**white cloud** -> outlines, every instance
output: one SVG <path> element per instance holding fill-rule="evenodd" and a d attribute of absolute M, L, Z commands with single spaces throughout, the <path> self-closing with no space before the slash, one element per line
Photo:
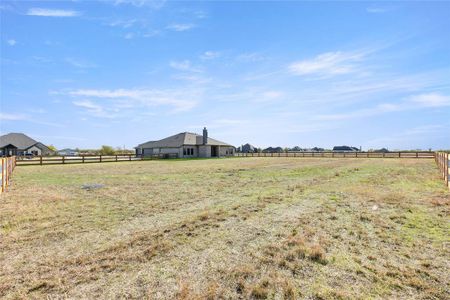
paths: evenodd
<path fill-rule="evenodd" d="M 132 5 L 137 7 L 141 7 L 145 6 L 150 7 L 154 9 L 158 9 L 163 7 L 166 1 L 167 0 L 116 0 L 112 3 L 114 3 L 114 5 L 120 5 L 125 4 Z M 110 2 L 109 0 L 106 1 Z"/>
<path fill-rule="evenodd" d="M 109 26 L 114 27 L 121 27 L 125 29 L 128 28 L 132 27 L 138 20 L 136 19 L 130 19 L 128 20 L 118 20 L 108 23 Z"/>
<path fill-rule="evenodd" d="M 13 46 L 16 45 L 17 41 L 16 43 L 16 40 L 12 39 L 8 39 L 10 40 L 7 40 L 7 42 L 9 46 Z"/>
<path fill-rule="evenodd" d="M 69 57 L 65 59 L 66 62 L 75 67 L 78 68 L 84 69 L 89 68 L 95 68 L 96 66 L 96 65 L 87 61 L 81 59 Z"/>
<path fill-rule="evenodd" d="M 116 115 L 107 112 L 102 106 L 93 102 L 89 100 L 80 100 L 78 101 L 73 101 L 72 103 L 76 106 L 81 107 L 87 110 L 88 113 L 94 116 L 99 117 L 112 118 Z"/>
<path fill-rule="evenodd" d="M 128 33 L 124 35 L 124 38 L 127 39 L 132 39 L 136 36 L 135 35 L 134 33 Z"/>
<path fill-rule="evenodd" d="M 438 93 L 427 93 L 425 94 L 415 95 L 408 98 L 409 101 L 424 107 L 435 107 L 450 106 L 450 96 L 442 95 Z"/>
<path fill-rule="evenodd" d="M 369 7 L 365 10 L 369 13 L 375 13 L 373 14 L 379 13 L 383 13 L 388 11 L 390 9 L 378 7 Z"/>
<path fill-rule="evenodd" d="M 52 9 L 36 8 L 30 8 L 26 14 L 30 16 L 35 16 L 56 17 L 75 17 L 81 15 L 81 13 L 77 11 L 71 10 Z"/>
<path fill-rule="evenodd" d="M 0 120 L 3 121 L 15 121 L 26 120 L 27 118 L 27 116 L 23 114 L 16 114 L 6 113 L 0 112 Z"/>
<path fill-rule="evenodd" d="M 108 103 L 113 110 L 127 109 L 131 110 L 148 107 L 167 106 L 172 108 L 171 112 L 181 112 L 190 110 L 196 106 L 199 98 L 201 97 L 200 91 L 196 90 L 189 91 L 184 89 L 176 90 L 142 89 L 123 89 L 109 90 L 87 89 L 81 89 L 68 92 L 68 94 L 75 97 L 92 98 L 96 98 L 110 100 Z M 101 108 L 104 110 L 106 109 L 91 101 L 81 100 L 74 104 L 87 109 L 94 113 L 99 113 Z"/>
<path fill-rule="evenodd" d="M 207 51 L 203 53 L 200 57 L 201 59 L 205 60 L 209 60 L 214 59 L 220 57 L 220 52 L 212 51 Z"/>
<path fill-rule="evenodd" d="M 166 27 L 167 29 L 180 32 L 186 31 L 191 29 L 195 27 L 195 25 L 193 24 L 186 24 L 174 23 L 176 24 L 171 24 Z"/>
<path fill-rule="evenodd" d="M 383 103 L 371 108 L 362 109 L 344 113 L 331 114 L 317 115 L 312 119 L 325 121 L 354 119 L 357 118 L 368 117 L 385 113 L 413 110 L 436 107 L 450 106 L 450 97 L 436 93 L 430 93 L 426 94 L 422 94 L 416 95 L 406 98 L 398 103 Z"/>
<path fill-rule="evenodd" d="M 73 101 L 72 103 L 77 106 L 89 109 L 89 110 L 98 111 L 102 111 L 102 107 L 101 106 L 94 103 L 88 100 L 85 100 L 81 101 Z"/>
<path fill-rule="evenodd" d="M 317 115 L 312 118 L 313 120 L 330 121 L 345 120 L 359 118 L 363 118 L 372 116 L 384 113 L 398 111 L 403 109 L 402 105 L 394 104 L 384 103 L 374 107 L 352 111 L 345 113 L 327 114 Z"/>
<path fill-rule="evenodd" d="M 264 60 L 265 58 L 262 54 L 255 52 L 251 53 L 243 53 L 237 56 L 237 60 L 243 62 L 255 62 Z"/>
<path fill-rule="evenodd" d="M 169 64 L 170 67 L 177 70 L 181 71 L 192 72 L 201 72 L 201 69 L 197 67 L 194 67 L 189 60 L 185 60 L 181 61 L 171 61 Z"/>
<path fill-rule="evenodd" d="M 365 54 L 356 52 L 357 53 L 328 52 L 318 55 L 311 59 L 300 61 L 294 62 L 289 65 L 288 68 L 293 74 L 298 75 L 315 75 L 328 76 L 333 75 L 346 74 L 351 73 L 356 71 L 356 63 L 362 60 Z"/>

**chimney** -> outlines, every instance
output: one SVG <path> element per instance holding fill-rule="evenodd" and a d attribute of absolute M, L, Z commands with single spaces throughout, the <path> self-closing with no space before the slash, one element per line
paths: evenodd
<path fill-rule="evenodd" d="M 204 127 L 203 132 L 203 145 L 206 145 L 208 142 L 208 132 L 206 128 L 207 127 Z"/>

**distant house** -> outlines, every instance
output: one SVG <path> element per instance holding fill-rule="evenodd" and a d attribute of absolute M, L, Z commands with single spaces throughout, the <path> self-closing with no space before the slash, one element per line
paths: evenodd
<path fill-rule="evenodd" d="M 388 153 L 389 151 L 389 150 L 385 148 L 380 148 L 382 149 L 377 149 L 372 152 L 383 153 Z"/>
<path fill-rule="evenodd" d="M 311 151 L 316 152 L 323 152 L 324 150 L 324 148 L 314 147 L 311 149 Z"/>
<path fill-rule="evenodd" d="M 279 147 L 269 147 L 265 149 L 261 152 L 270 153 L 279 153 L 284 152 L 283 148 Z"/>
<path fill-rule="evenodd" d="M 153 155 L 175 155 L 178 157 L 190 158 L 197 157 L 213 157 L 230 156 L 234 154 L 235 148 L 231 145 L 208 137 L 208 132 L 205 127 L 203 130 L 203 135 L 187 132 L 180 133 L 157 141 L 151 141 L 141 144 L 136 147 L 136 155 L 150 156 Z"/>
<path fill-rule="evenodd" d="M 76 149 L 72 149 L 66 148 L 67 149 L 62 149 L 57 151 L 57 154 L 63 156 L 75 156 L 79 155 L 79 153 Z"/>
<path fill-rule="evenodd" d="M 43 144 L 33 139 L 22 133 L 9 133 L 0 137 L 0 156 L 27 155 L 25 154 L 33 155 L 49 155 L 53 153 L 53 151 Z"/>
<path fill-rule="evenodd" d="M 257 148 L 253 146 L 252 145 L 247 143 L 248 144 L 245 144 L 238 148 L 238 151 L 242 153 L 252 153 L 257 152 Z"/>
<path fill-rule="evenodd" d="M 360 152 L 361 150 L 355 147 L 345 146 L 334 146 L 333 149 L 333 151 L 338 152 Z"/>

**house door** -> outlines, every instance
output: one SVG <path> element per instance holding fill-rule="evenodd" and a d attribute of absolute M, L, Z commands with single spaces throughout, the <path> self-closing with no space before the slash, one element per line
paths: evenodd
<path fill-rule="evenodd" d="M 211 157 L 217 157 L 218 155 L 218 147 L 216 146 L 211 146 Z"/>

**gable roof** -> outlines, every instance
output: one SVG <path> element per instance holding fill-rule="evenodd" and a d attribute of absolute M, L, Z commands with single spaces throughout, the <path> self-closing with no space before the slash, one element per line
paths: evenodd
<path fill-rule="evenodd" d="M 203 145 L 203 136 L 193 133 L 188 132 L 184 132 L 156 141 L 151 141 L 144 143 L 140 144 L 135 148 L 160 148 L 171 147 L 176 148 L 180 147 L 184 145 Z M 220 146 L 233 146 L 226 143 L 210 138 L 208 138 L 207 145 Z"/>
<path fill-rule="evenodd" d="M 38 142 L 22 133 L 10 133 L 0 137 L 0 148 L 2 148 L 8 145 L 12 145 L 16 147 L 21 150 L 24 150 L 38 143 Z"/>

